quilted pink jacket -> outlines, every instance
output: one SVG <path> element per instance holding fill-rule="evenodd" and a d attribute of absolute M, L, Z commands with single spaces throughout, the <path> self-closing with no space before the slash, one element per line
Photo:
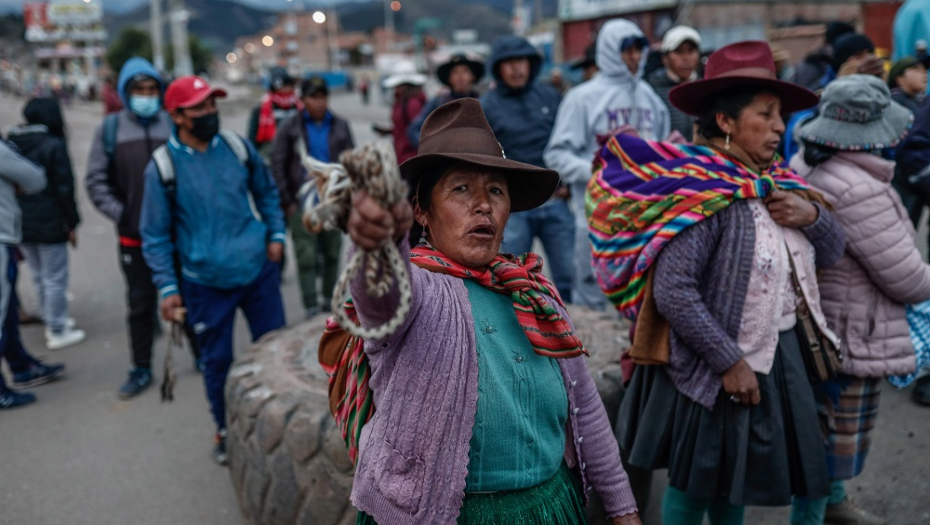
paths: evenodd
<path fill-rule="evenodd" d="M 890 184 L 894 170 L 894 163 L 865 152 L 842 152 L 814 169 L 804 163 L 802 153 L 791 160 L 792 167 L 835 206 L 835 214 L 847 235 L 847 249 L 839 263 L 819 274 L 823 309 L 830 327 L 841 338 L 844 357 L 843 372 L 858 377 L 881 377 L 912 372 L 916 365 L 904 305 L 930 300 L 930 266 L 923 261 L 914 243 L 915 232 L 899 196 Z"/>

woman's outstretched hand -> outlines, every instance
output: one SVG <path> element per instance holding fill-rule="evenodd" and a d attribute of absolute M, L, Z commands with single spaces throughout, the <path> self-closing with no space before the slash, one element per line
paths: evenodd
<path fill-rule="evenodd" d="M 778 190 L 767 197 L 764 201 L 772 219 L 780 226 L 797 229 L 811 225 L 818 219 L 819 213 L 817 207 L 797 194 L 786 191 Z"/>
<path fill-rule="evenodd" d="M 376 250 L 400 238 L 408 232 L 413 222 L 413 215 L 411 206 L 406 200 L 397 203 L 391 210 L 387 210 L 380 206 L 364 189 L 353 195 L 352 206 L 347 223 L 347 231 L 353 243 L 360 248 L 367 250 Z"/>
<path fill-rule="evenodd" d="M 613 518 L 613 525 L 643 525 L 637 513 L 632 514 L 626 515 Z"/>

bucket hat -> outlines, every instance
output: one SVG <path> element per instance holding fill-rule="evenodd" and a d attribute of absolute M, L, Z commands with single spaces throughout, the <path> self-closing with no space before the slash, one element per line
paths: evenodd
<path fill-rule="evenodd" d="M 574 70 L 583 69 L 596 65 L 596 44 L 590 44 L 585 50 L 584 56 L 576 59 L 570 63 L 570 69 Z"/>
<path fill-rule="evenodd" d="M 425 75 L 418 72 L 414 63 L 408 60 L 403 60 L 396 64 L 391 75 L 384 81 L 384 86 L 389 89 L 405 84 L 420 86 L 425 85 L 428 79 Z"/>
<path fill-rule="evenodd" d="M 512 212 L 523 211 L 534 208 L 546 202 L 558 187 L 560 177 L 557 172 L 508 159 L 490 127 L 478 99 L 464 98 L 441 105 L 428 116 L 423 125 L 417 154 L 400 165 L 401 173 L 412 189 L 416 188 L 421 177 L 452 163 L 459 162 L 500 171 L 506 178 L 510 194 Z"/>
<path fill-rule="evenodd" d="M 817 95 L 808 89 L 786 82 L 778 80 L 772 53 L 769 44 L 763 41 L 744 41 L 724 46 L 709 56 L 706 66 L 704 79 L 681 84 L 670 91 L 669 96 L 671 104 L 688 115 L 697 116 L 705 109 L 707 101 L 715 94 L 732 87 L 761 86 L 772 90 L 780 96 L 783 113 L 794 112 L 817 105 L 818 101 Z"/>
<path fill-rule="evenodd" d="M 803 140 L 843 151 L 864 151 L 894 147 L 905 137 L 913 121 L 913 113 L 891 99 L 890 90 L 882 80 L 874 76 L 857 74 L 839 78 L 827 85 L 823 92 L 819 115 L 799 129 L 798 134 Z"/>
<path fill-rule="evenodd" d="M 452 70 L 459 65 L 465 65 L 470 69 L 476 83 L 484 76 L 485 68 L 483 63 L 469 59 L 465 54 L 456 54 L 451 57 L 449 61 L 439 66 L 437 70 L 437 76 L 442 83 L 448 86 Z"/>

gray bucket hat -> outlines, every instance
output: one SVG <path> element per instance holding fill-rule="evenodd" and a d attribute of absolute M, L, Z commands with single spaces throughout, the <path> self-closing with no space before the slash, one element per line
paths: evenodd
<path fill-rule="evenodd" d="M 913 113 L 891 99 L 890 90 L 882 80 L 875 76 L 857 74 L 839 78 L 827 85 L 822 94 L 818 116 L 800 128 L 798 135 L 806 141 L 843 151 L 863 151 L 895 147 L 907 134 L 913 121 Z"/>

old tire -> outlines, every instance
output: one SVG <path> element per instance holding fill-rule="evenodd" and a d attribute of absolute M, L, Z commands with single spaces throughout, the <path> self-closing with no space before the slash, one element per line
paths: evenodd
<path fill-rule="evenodd" d="M 317 345 L 323 330 L 324 318 L 319 317 L 311 321 L 267 337 L 239 356 L 231 370 L 226 388 L 230 474 L 246 522 L 255 525 L 348 525 L 355 522 L 356 513 L 349 500 L 354 470 L 340 434 L 329 412 L 326 377 L 316 359 Z"/>
<path fill-rule="evenodd" d="M 226 388 L 230 474 L 246 522 L 255 525 L 348 525 L 355 522 L 356 512 L 349 502 L 353 469 L 340 434 L 329 414 L 326 377 L 317 361 L 317 345 L 323 330 L 324 317 L 319 317 L 267 337 L 239 356 L 231 370 Z M 622 392 L 619 354 L 628 345 L 627 326 L 611 315 L 579 307 L 571 307 L 569 311 L 578 333 L 592 354 L 588 364 L 613 424 Z M 599 504 L 589 505 L 590 524 L 605 523 Z"/>

